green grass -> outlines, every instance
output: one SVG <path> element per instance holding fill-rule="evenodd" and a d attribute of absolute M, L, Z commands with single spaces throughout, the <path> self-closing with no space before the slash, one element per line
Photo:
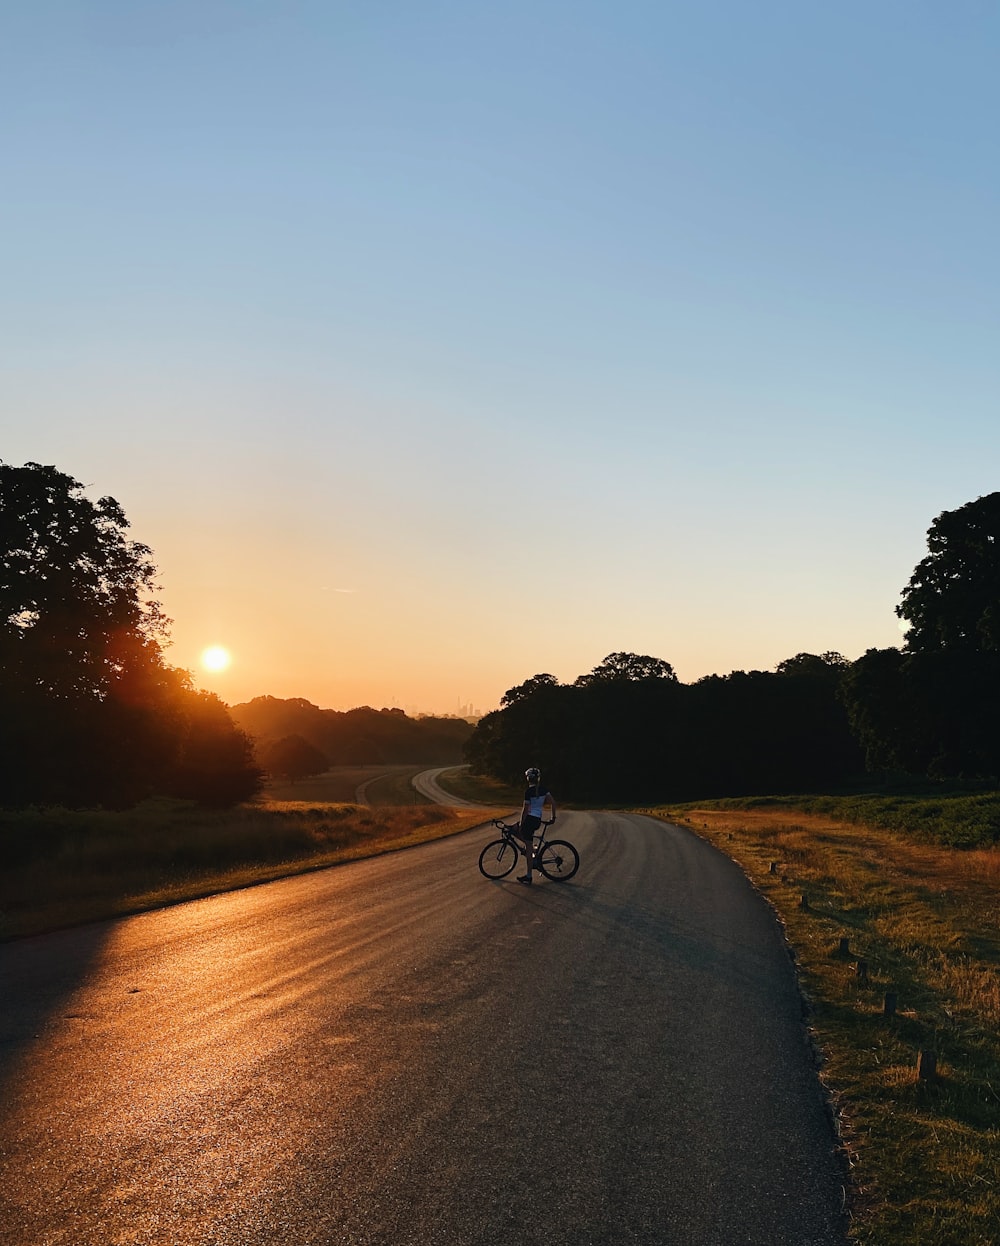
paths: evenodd
<path fill-rule="evenodd" d="M 264 794 L 269 798 L 279 800 L 355 803 L 359 789 L 364 791 L 365 803 L 375 806 L 399 806 L 429 803 L 412 785 L 413 776 L 429 767 L 422 765 L 372 765 L 334 767 L 323 774 L 295 781 L 270 781 Z"/>
<path fill-rule="evenodd" d="M 438 778 L 438 783 L 444 790 L 464 799 L 504 808 L 507 811 L 521 809 L 524 790 L 511 787 L 491 778 L 470 774 L 467 767 L 461 766 L 444 771 Z"/>
<path fill-rule="evenodd" d="M 800 798 L 710 802 L 651 812 L 687 825 L 737 860 L 777 911 L 796 954 L 803 988 L 812 1005 L 810 1024 L 824 1060 L 822 1076 L 839 1111 L 845 1151 L 852 1172 L 852 1240 L 867 1246 L 993 1246 L 1000 1240 L 1000 859 L 994 833 L 995 796 L 939 798 Z M 929 1083 L 916 1077 L 920 1051 L 935 1051 L 941 1076 Z M 898 996 L 896 1015 L 884 1015 L 886 993 Z M 867 961 L 868 981 L 858 977 L 858 960 Z"/>

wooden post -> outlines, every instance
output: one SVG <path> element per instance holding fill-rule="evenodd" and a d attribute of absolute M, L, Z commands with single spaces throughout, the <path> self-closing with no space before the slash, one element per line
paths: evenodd
<path fill-rule="evenodd" d="M 918 1079 L 924 1081 L 931 1081 L 935 1080 L 937 1075 L 936 1064 L 936 1052 L 932 1050 L 921 1050 L 918 1057 L 917 1072 Z"/>
<path fill-rule="evenodd" d="M 808 911 L 809 909 L 809 902 L 808 898 L 806 894 L 802 894 L 800 897 L 799 906 L 798 906 L 801 910 Z"/>
<path fill-rule="evenodd" d="M 887 1017 L 891 1017 L 895 1015 L 897 1006 L 897 993 L 894 991 L 887 991 L 884 996 L 883 1015 Z"/>
<path fill-rule="evenodd" d="M 769 873 L 773 875 L 777 873 L 778 867 L 778 863 L 774 861 L 771 861 L 769 867 Z"/>
<path fill-rule="evenodd" d="M 856 974 L 858 985 L 868 985 L 868 963 L 866 959 L 859 959 L 856 964 Z"/>

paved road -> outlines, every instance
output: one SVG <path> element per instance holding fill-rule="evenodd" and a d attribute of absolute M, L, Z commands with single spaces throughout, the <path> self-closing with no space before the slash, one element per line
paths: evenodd
<path fill-rule="evenodd" d="M 437 781 L 439 776 L 446 771 L 457 768 L 451 765 L 425 770 L 415 775 L 412 780 L 413 787 L 421 794 L 433 802 L 454 807 L 475 807 L 477 803 L 454 795 L 441 787 Z"/>
<path fill-rule="evenodd" d="M 0 946 L 0 1242 L 5 1246 L 458 1246 L 839 1246 L 840 1179 L 815 1077 L 804 1049 L 793 977 L 773 918 L 734 866 L 688 833 L 635 815 L 562 814 L 559 829 L 581 849 L 582 870 L 569 884 L 487 883 L 475 869 L 485 830 L 419 848 L 125 920 Z"/>

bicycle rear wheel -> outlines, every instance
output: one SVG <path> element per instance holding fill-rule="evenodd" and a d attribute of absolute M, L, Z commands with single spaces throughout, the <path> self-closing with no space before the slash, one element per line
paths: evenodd
<path fill-rule="evenodd" d="M 579 856 L 575 847 L 567 841 L 551 840 L 546 842 L 536 858 L 536 863 L 546 877 L 553 881 L 566 881 L 574 876 L 579 866 Z"/>
<path fill-rule="evenodd" d="M 479 868 L 483 875 L 491 879 L 499 879 L 505 877 L 513 870 L 517 860 L 518 852 L 514 845 L 507 839 L 500 839 L 490 843 L 483 849 L 479 859 Z"/>

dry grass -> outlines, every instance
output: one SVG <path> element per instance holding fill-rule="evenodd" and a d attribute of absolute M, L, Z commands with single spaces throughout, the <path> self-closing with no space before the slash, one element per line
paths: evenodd
<path fill-rule="evenodd" d="M 823 1077 L 841 1111 L 845 1149 L 853 1171 L 853 1240 L 871 1246 L 995 1246 L 1000 1239 L 1000 1089 L 1000 848 L 961 850 L 913 842 L 895 833 L 792 809 L 687 808 L 658 814 L 688 825 L 737 860 L 779 913 L 796 954 L 804 989 L 813 1004 L 811 1023 L 824 1060 Z M 930 1084 L 917 1078 L 916 1065 L 922 1049 L 936 1052 L 940 1076 Z M 883 1015 L 888 992 L 898 996 L 896 1016 Z M 858 978 L 858 960 L 867 961 L 868 981 Z"/>
<path fill-rule="evenodd" d="M 465 811 L 427 804 L 375 808 L 346 804 L 270 800 L 225 811 L 207 811 L 182 801 L 150 801 L 134 810 L 120 813 L 53 810 L 0 815 L 0 847 L 6 864 L 0 881 L 0 937 L 9 938 L 147 909 L 407 847 L 457 833 L 482 823 L 498 811 L 487 809 Z"/>

